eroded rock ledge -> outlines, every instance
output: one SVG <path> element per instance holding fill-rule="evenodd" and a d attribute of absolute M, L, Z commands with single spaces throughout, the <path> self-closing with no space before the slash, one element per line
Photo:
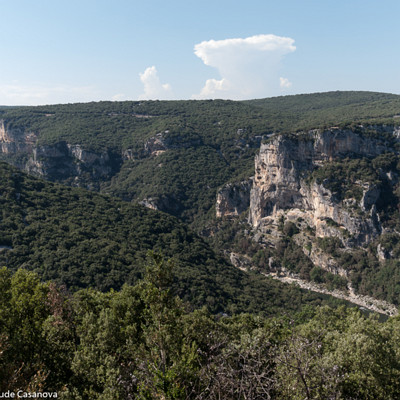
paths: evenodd
<path fill-rule="evenodd" d="M 226 185 L 218 191 L 217 195 L 216 206 L 216 214 L 217 218 L 222 217 L 235 217 L 247 210 L 250 204 L 250 193 L 253 183 L 253 177 L 249 178 L 249 179 L 236 184 L 230 183 Z"/>
<path fill-rule="evenodd" d="M 392 158 L 385 153 L 398 153 L 400 134 L 400 128 L 380 125 L 347 129 L 332 128 L 325 130 L 314 130 L 304 133 L 288 135 L 276 135 L 261 145 L 259 153 L 255 158 L 255 175 L 245 186 L 243 182 L 224 186 L 217 194 L 216 217 L 234 217 L 247 211 L 248 221 L 253 229 L 247 232 L 262 247 L 273 250 L 288 240 L 286 227 L 293 227 L 290 240 L 301 249 L 314 266 L 341 277 L 348 283 L 348 293 L 338 291 L 335 295 L 370 309 L 392 315 L 396 313 L 395 306 L 356 294 L 351 288 L 351 271 L 341 265 L 342 255 L 359 251 L 367 253 L 367 245 L 374 243 L 377 259 L 382 262 L 392 256 L 379 242 L 382 234 L 399 234 L 382 225 L 378 212 L 385 203 L 385 196 L 395 190 L 400 180 L 396 167 L 379 168 L 374 166 L 375 159 L 378 164 L 383 160 L 383 164 Z M 291 271 L 285 271 L 278 259 L 276 264 L 270 262 L 259 272 L 270 274 L 286 282 L 295 280 L 302 288 L 330 294 L 323 286 L 290 276 Z M 348 181 L 342 176 L 335 175 L 336 168 L 344 173 L 351 165 L 355 172 Z M 370 168 L 364 177 L 357 169 L 359 165 Z M 239 263 L 241 254 L 230 260 L 235 265 Z M 368 174 L 375 174 L 372 180 Z"/>
<path fill-rule="evenodd" d="M 255 160 L 255 175 L 250 197 L 249 222 L 255 228 L 265 233 L 277 226 L 280 220 L 302 220 L 314 229 L 317 237 L 337 236 L 349 244 L 361 244 L 368 243 L 381 233 L 381 228 L 375 205 L 380 195 L 379 187 L 368 183 L 359 183 L 363 194 L 361 200 L 351 199 L 340 201 L 321 183 L 307 179 L 313 170 L 331 161 L 347 157 L 375 157 L 383 153 L 395 151 L 388 140 L 378 136 L 364 136 L 361 128 L 358 132 L 333 128 L 325 131 L 315 130 L 298 135 L 280 135 L 273 138 L 267 143 L 261 145 L 260 151 Z M 390 133 L 394 138 L 399 133 L 397 128 L 382 126 L 373 128 L 384 133 Z M 360 212 L 354 212 L 355 207 Z"/>
<path fill-rule="evenodd" d="M 39 135 L 31 130 L 18 127 L 18 128 L 11 126 L 5 120 L 0 120 L 0 154 L 9 162 L 31 174 L 43 177 L 50 180 L 64 181 L 70 184 L 91 188 L 95 188 L 97 181 L 101 178 L 110 178 L 119 169 L 122 159 L 120 155 L 113 153 L 107 149 L 100 152 L 89 151 L 79 144 L 72 144 L 62 141 L 50 145 L 38 144 Z"/>

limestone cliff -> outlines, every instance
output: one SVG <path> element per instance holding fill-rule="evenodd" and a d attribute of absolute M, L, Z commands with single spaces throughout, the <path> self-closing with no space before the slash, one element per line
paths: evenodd
<path fill-rule="evenodd" d="M 260 151 L 255 160 L 255 176 L 250 198 L 249 222 L 260 232 L 267 233 L 276 228 L 281 219 L 305 221 L 315 232 L 317 237 L 338 236 L 348 245 L 367 243 L 381 232 L 381 228 L 375 205 L 380 195 L 379 187 L 371 183 L 356 182 L 362 192 L 362 200 L 352 199 L 338 200 L 323 182 L 310 181 L 308 177 L 312 171 L 331 161 L 348 157 L 375 157 L 386 152 L 394 151 L 385 135 L 365 135 L 366 128 L 360 128 L 356 131 L 333 128 L 325 131 L 315 130 L 297 135 L 279 135 L 271 138 L 269 142 L 261 145 Z M 391 127 L 382 126 L 373 128 L 385 134 L 397 135 L 398 129 Z"/>
<path fill-rule="evenodd" d="M 85 175 L 91 181 L 95 181 L 100 178 L 107 178 L 112 176 L 115 165 L 115 157 L 106 150 L 100 153 L 97 153 L 83 149 L 80 145 L 74 145 L 63 142 L 60 142 L 53 145 L 39 145 L 33 148 L 31 155 L 24 168 L 30 173 L 41 176 L 51 180 L 73 179 L 76 185 L 82 183 Z"/>
<path fill-rule="evenodd" d="M 243 181 L 236 184 L 230 183 L 226 185 L 218 191 L 217 195 L 216 208 L 216 215 L 218 218 L 223 217 L 234 217 L 239 215 L 248 209 L 250 202 L 250 193 L 252 186 L 253 182 L 253 178 L 249 178 L 248 180 Z"/>
<path fill-rule="evenodd" d="M 110 178 L 119 167 L 121 160 L 121 156 L 112 153 L 106 149 L 101 152 L 95 152 L 84 149 L 81 145 L 75 144 L 71 144 L 61 141 L 50 145 L 38 144 L 39 135 L 30 130 L 19 127 L 15 128 L 9 125 L 6 121 L 0 120 L 0 157 L 32 174 L 44 177 L 50 180 L 54 180 L 63 181 L 74 185 L 85 186 L 89 188 L 93 188 L 97 185 L 96 181 L 100 178 Z"/>
<path fill-rule="evenodd" d="M 36 143 L 37 139 L 37 134 L 29 130 L 18 128 L 8 127 L 4 120 L 0 120 L 0 153 L 7 154 L 14 154 L 18 152 L 27 153 L 31 152 Z"/>
<path fill-rule="evenodd" d="M 138 202 L 140 204 L 148 208 L 165 212 L 175 215 L 182 209 L 182 205 L 178 199 L 173 195 L 159 195 L 161 196 L 151 197 L 145 198 Z"/>

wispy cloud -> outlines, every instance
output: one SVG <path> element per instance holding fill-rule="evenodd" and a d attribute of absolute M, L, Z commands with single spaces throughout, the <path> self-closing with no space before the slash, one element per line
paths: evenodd
<path fill-rule="evenodd" d="M 152 66 L 147 68 L 144 72 L 139 74 L 140 79 L 144 86 L 144 93 L 139 96 L 139 100 L 162 99 L 168 99 L 172 98 L 172 90 L 170 84 L 162 84 L 158 76 L 157 70 L 155 66 Z"/>
<path fill-rule="evenodd" d="M 283 56 L 296 50 L 293 39 L 269 34 L 271 35 L 259 35 L 243 38 L 204 41 L 195 45 L 194 52 L 206 65 L 216 68 L 220 74 L 221 80 L 209 79 L 198 95 L 194 95 L 193 98 L 220 98 L 241 99 L 270 96 L 279 93 L 282 83 L 279 77 L 280 62 Z M 283 83 L 289 86 L 290 82 L 286 79 Z"/>
<path fill-rule="evenodd" d="M 16 82 L 12 84 L 0 85 L 0 105 L 31 105 L 46 104 L 93 101 L 99 97 L 98 91 L 94 88 L 90 86 L 80 87 L 74 87 L 65 85 L 49 86 L 43 84 L 31 85 L 26 85 Z"/>
<path fill-rule="evenodd" d="M 121 93 L 117 94 L 116 94 L 111 97 L 111 100 L 114 101 L 123 101 L 128 100 L 127 96 L 125 94 Z"/>

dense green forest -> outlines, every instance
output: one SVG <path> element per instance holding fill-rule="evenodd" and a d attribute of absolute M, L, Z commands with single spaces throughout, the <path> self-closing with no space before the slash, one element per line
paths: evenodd
<path fill-rule="evenodd" d="M 175 266 L 175 288 L 178 295 L 194 307 L 207 306 L 212 312 L 261 312 L 269 316 L 275 312 L 299 310 L 304 304 L 336 303 L 332 298 L 305 292 L 266 278 L 240 271 L 216 254 L 206 242 L 175 218 L 167 214 L 79 188 L 72 188 L 34 178 L 4 163 L 0 163 L 0 201 L 1 209 L 0 232 L 0 264 L 14 270 L 23 268 L 36 272 L 42 279 L 64 284 L 71 290 L 90 287 L 105 291 L 111 289 L 120 289 L 124 283 L 133 284 L 143 275 L 145 257 L 149 250 L 162 252 L 165 256 L 173 258 Z"/>
<path fill-rule="evenodd" d="M 45 209 L 47 223 L 29 224 L 29 218 L 40 219 L 31 203 L 29 208 L 30 217 L 8 223 L 3 241 L 6 246 L 11 240 L 11 227 L 18 226 L 24 236 L 13 244 L 13 251 L 1 254 L 11 268 L 27 265 L 46 279 L 55 279 L 74 288 L 90 285 L 102 290 L 121 287 L 123 282 L 133 283 L 141 274 L 141 266 L 147 249 L 162 249 L 167 256 L 188 257 L 191 252 L 203 252 L 186 260 L 193 268 L 196 259 L 201 266 L 212 259 L 196 285 L 188 284 L 181 291 L 187 293 L 189 286 L 200 286 L 208 267 L 215 272 L 223 270 L 216 265 L 228 265 L 219 255 L 234 250 L 248 255 L 255 266 L 262 270 L 267 266 L 269 257 L 279 260 L 279 264 L 304 278 L 327 283 L 330 288 L 346 288 L 346 282 L 314 267 L 292 240 L 293 233 L 287 225 L 285 236 L 276 249 L 258 247 L 243 231 L 247 229 L 245 222 L 219 221 L 215 219 L 215 200 L 217 190 L 228 182 L 234 182 L 254 175 L 254 156 L 262 142 L 274 133 L 289 133 L 333 126 L 348 126 L 357 131 L 359 124 L 396 124 L 400 115 L 400 99 L 397 95 L 369 92 L 329 92 L 240 102 L 218 100 L 186 101 L 101 102 L 33 107 L 9 107 L 0 109 L 0 116 L 7 130 L 21 132 L 33 132 L 37 137 L 37 146 L 48 146 L 63 143 L 80 146 L 85 150 L 109 155 L 113 164 L 108 176 L 96 176 L 82 166 L 77 185 L 98 188 L 102 193 L 134 203 L 145 201 L 177 217 L 204 238 L 203 242 L 182 224 L 175 228 L 176 221 L 140 208 L 130 207 L 108 197 L 96 197 L 76 188 L 72 197 L 81 201 L 69 209 L 62 204 L 73 204 L 72 200 L 57 201 L 58 197 L 66 193 L 66 189 L 58 186 L 35 201 Z M 359 180 L 377 185 L 385 194 L 378 205 L 380 218 L 391 230 L 396 229 L 398 216 L 396 188 L 389 188 L 386 181 L 381 179 L 379 171 L 399 171 L 395 154 L 371 159 L 338 160 L 314 171 L 309 178 L 325 183 L 337 199 L 360 198 L 363 189 L 353 183 Z M 375 251 L 341 254 L 339 245 L 329 253 L 336 255 L 340 263 L 350 268 L 353 286 L 361 292 L 399 303 L 399 286 L 392 276 L 397 274 L 397 261 L 393 258 L 380 268 Z M 54 174 L 46 178 L 77 186 L 75 175 L 65 177 Z M 82 225 L 81 220 L 87 220 L 91 213 L 102 229 Z M 17 153 L 0 155 L 6 161 L 15 163 L 15 158 L 32 156 Z M 397 244 L 396 237 L 389 235 L 391 242 L 386 247 L 389 253 Z M 219 304 L 219 295 L 205 295 L 210 303 Z M 131 229 L 118 222 L 133 220 Z M 62 235 L 69 238 L 62 245 L 58 244 Z M 66 215 L 66 220 L 58 220 L 58 214 Z M 14 210 L 26 206 L 16 203 Z M 393 136 L 388 141 L 396 147 Z M 112 225 L 112 233 L 104 232 Z M 242 278 L 236 277 L 233 281 L 240 282 Z M 113 206 L 120 210 L 112 213 Z"/>
<path fill-rule="evenodd" d="M 63 288 L 50 283 L 42 283 L 34 273 L 20 269 L 13 275 L 5 268 L 0 270 L 0 386 L 3 391 L 47 392 L 64 399 L 214 399 L 238 400 L 251 399 L 395 399 L 400 397 L 399 331 L 399 317 L 382 322 L 373 317 L 364 317 L 356 309 L 336 308 L 309 309 L 290 317 L 266 318 L 249 314 L 231 316 L 210 314 L 205 308 L 190 312 L 171 289 L 173 264 L 156 254 L 150 254 L 144 279 L 133 286 L 124 285 L 121 291 L 102 293 L 92 289 L 84 289 L 72 295 Z"/>
<path fill-rule="evenodd" d="M 101 191 L 128 200 L 140 201 L 150 197 L 162 201 L 166 211 L 198 227 L 203 226 L 211 217 L 210 211 L 214 204 L 216 190 L 228 181 L 235 181 L 253 174 L 254 156 L 259 147 L 261 141 L 273 133 L 289 133 L 310 129 L 366 123 L 395 123 L 400 112 L 400 96 L 370 92 L 330 92 L 317 94 L 289 96 L 243 102 L 222 100 L 188 101 L 99 102 L 48 106 L 7 108 L 0 110 L 0 115 L 8 129 L 20 129 L 38 134 L 38 145 L 52 145 L 62 142 L 81 145 L 84 149 L 100 153 L 108 151 L 115 163 L 116 173 L 99 183 Z M 155 156 L 146 149 L 146 143 L 157 135 L 161 134 L 166 151 Z M 58 178 L 72 185 L 73 179 Z M 121 155 L 126 151 L 130 154 L 128 160 Z M 92 183 L 89 178 L 85 183 Z"/>
<path fill-rule="evenodd" d="M 0 158 L 19 168 L 0 162 L 0 391 L 55 392 L 63 399 L 210 399 L 400 399 L 399 317 L 381 318 L 361 313 L 356 307 L 335 298 L 298 288 L 264 276 L 272 268 L 333 289 L 347 291 L 350 283 L 356 292 L 400 304 L 399 261 L 400 166 L 397 137 L 380 132 L 392 151 L 377 156 L 337 158 L 308 172 L 307 183 L 323 184 L 337 202 L 347 202 L 355 216 L 368 216 L 360 206 L 365 187 L 376 187 L 380 192 L 374 211 L 383 231 L 366 245 L 345 247 L 343 233 L 320 238 L 302 220 L 280 221 L 273 244 L 256 240 L 245 213 L 235 218 L 215 218 L 216 191 L 229 182 L 237 182 L 254 175 L 254 157 L 261 144 L 277 133 L 289 134 L 302 140 L 301 131 L 334 126 L 347 127 L 357 133 L 363 123 L 362 135 L 377 135 L 374 124 L 400 125 L 400 96 L 369 92 L 331 92 L 246 101 L 169 101 L 107 102 L 29 107 L 1 107 L 0 118 L 7 132 L 34 136 L 37 153 L 13 152 L 7 137 Z M 314 245 L 348 272 L 344 278 L 312 263 L 310 253 Z M 65 161 L 57 156 L 70 146 L 89 152 L 95 163 L 86 163 L 68 154 Z M 21 172 L 34 162 L 48 172 L 42 174 L 51 182 Z M 236 253 L 246 267 L 233 267 L 228 258 Z M 325 221 L 333 231 L 341 227 L 332 220 Z M 104 156 L 106 167 L 92 154 Z M 61 159 L 61 168 L 50 169 Z M 160 210 L 145 208 L 140 202 Z"/>
<path fill-rule="evenodd" d="M 204 238 L 193 239 L 189 230 L 181 224 L 176 230 L 172 219 L 121 203 L 118 207 L 117 201 L 95 196 L 89 201 L 78 188 L 72 197 L 82 201 L 68 211 L 56 198 L 67 190 L 58 186 L 39 201 L 42 207 L 58 207 L 53 213 L 47 211 L 48 225 L 18 220 L 7 227 L 18 226 L 26 235 L 20 242 L 14 241 L 12 251 L 1 255 L 12 269 L 25 264 L 42 274 L 43 278 L 60 280 L 75 288 L 92 285 L 102 290 L 120 286 L 124 282 L 132 283 L 140 276 L 140 267 L 146 251 L 153 248 L 165 250 L 166 255 L 184 257 L 198 247 L 202 249 L 202 257 L 192 257 L 188 262 L 193 266 L 196 259 L 202 265 L 212 259 L 210 269 L 223 271 L 218 265 L 228 265 L 219 256 L 232 250 L 247 254 L 255 265 L 263 270 L 272 256 L 284 267 L 306 279 L 325 282 L 331 287 L 345 288 L 347 282 L 314 268 L 291 238 L 293 234 L 287 225 L 285 236 L 275 250 L 258 246 L 242 233 L 247 228 L 245 222 L 219 221 L 215 219 L 215 202 L 217 190 L 228 182 L 236 182 L 254 174 L 254 156 L 263 140 L 275 133 L 290 133 L 332 126 L 347 126 L 357 131 L 359 125 L 396 124 L 400 115 L 400 97 L 395 95 L 370 92 L 329 92 L 254 100 L 241 102 L 220 100 L 188 101 L 99 102 L 33 107 L 9 107 L 0 109 L 0 117 L 9 131 L 35 133 L 38 147 L 65 143 L 79 146 L 85 150 L 108 155 L 112 162 L 111 172 L 99 177 L 83 165 L 79 163 L 79 176 L 50 174 L 46 178 L 75 186 L 79 185 L 98 189 L 103 193 L 132 203 L 144 202 L 176 216 Z M 397 157 L 385 155 L 376 159 L 359 159 L 337 160 L 314 171 L 309 178 L 325 183 L 338 200 L 362 197 L 362 188 L 353 183 L 360 180 L 378 185 L 384 194 L 378 205 L 379 216 L 389 229 L 396 229 L 398 196 L 395 188 L 390 188 L 380 176 L 381 172 L 399 171 Z M 353 286 L 361 292 L 399 303 L 399 286 L 392 276 L 397 274 L 397 260 L 393 258 L 380 268 L 375 251 L 341 254 L 338 245 L 334 252 L 342 265 L 350 267 Z M 91 212 L 102 228 L 115 224 L 111 236 L 96 228 L 97 237 L 93 235 L 91 226 L 79 226 Z M 15 159 L 32 155 L 2 153 L 1 159 L 22 166 Z M 386 248 L 394 254 L 397 241 L 393 235 L 386 236 L 392 238 Z M 103 209 L 110 210 L 109 201 L 120 210 L 107 216 Z M 116 221 L 134 219 L 131 230 Z M 71 235 L 63 246 L 57 245 L 60 235 Z M 71 219 L 70 227 L 66 221 L 57 222 L 60 213 Z M 11 241 L 11 233 L 7 233 L 3 240 L 6 245 Z M 207 295 L 211 303 L 218 304 L 219 300 Z M 191 246 L 191 240 L 199 241 L 199 245 Z M 396 146 L 393 137 L 386 139 Z M 46 154 L 42 152 L 38 159 L 46 158 Z M 374 134 L 372 129 L 362 134 Z M 143 236 L 150 239 L 140 243 Z M 33 206 L 28 211 L 34 216 Z"/>

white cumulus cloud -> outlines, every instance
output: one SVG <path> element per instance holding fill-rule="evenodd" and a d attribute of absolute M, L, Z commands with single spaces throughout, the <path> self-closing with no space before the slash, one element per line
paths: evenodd
<path fill-rule="evenodd" d="M 280 86 L 282 89 L 289 88 L 293 85 L 292 84 L 287 78 L 280 77 L 279 80 L 280 78 Z"/>
<path fill-rule="evenodd" d="M 200 94 L 197 98 L 213 98 L 217 96 L 217 97 L 221 95 L 221 93 L 226 92 L 227 94 L 230 87 L 230 86 L 227 80 L 225 79 L 218 80 L 214 79 L 208 79 L 205 84 L 205 85 L 202 89 Z"/>
<path fill-rule="evenodd" d="M 140 79 L 144 86 L 144 93 L 139 96 L 139 100 L 145 100 L 156 99 L 160 100 L 165 99 L 170 99 L 172 96 L 172 90 L 170 84 L 162 84 L 158 76 L 157 70 L 155 66 L 152 66 L 147 68 L 144 72 L 139 74 Z"/>
<path fill-rule="evenodd" d="M 274 95 L 279 93 L 282 82 L 279 77 L 280 61 L 284 55 L 295 51 L 294 40 L 290 38 L 270 35 L 259 35 L 243 38 L 204 41 L 195 45 L 194 52 L 206 65 L 216 68 L 220 74 L 221 80 L 211 79 L 207 80 L 205 85 L 199 94 L 192 98 L 219 98 L 244 99 Z"/>

